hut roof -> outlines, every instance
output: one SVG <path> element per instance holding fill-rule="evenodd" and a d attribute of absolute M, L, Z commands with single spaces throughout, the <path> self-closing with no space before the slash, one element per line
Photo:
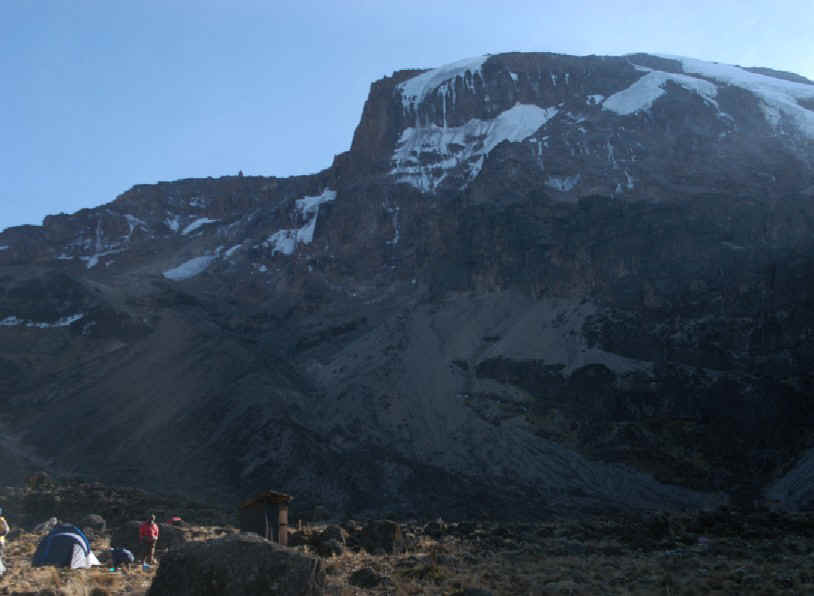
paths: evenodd
<path fill-rule="evenodd" d="M 240 508 L 246 508 L 260 503 L 275 504 L 288 504 L 293 498 L 292 496 L 285 493 L 269 490 L 256 495 L 240 504 Z"/>

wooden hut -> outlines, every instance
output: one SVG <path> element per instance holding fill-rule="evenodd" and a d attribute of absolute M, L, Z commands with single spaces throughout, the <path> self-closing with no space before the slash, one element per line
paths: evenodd
<path fill-rule="evenodd" d="M 294 498 L 284 493 L 269 490 L 252 497 L 240 505 L 240 530 L 246 532 L 254 532 L 269 540 L 275 541 L 283 545 L 287 545 L 288 534 L 287 530 L 288 524 L 288 504 Z"/>

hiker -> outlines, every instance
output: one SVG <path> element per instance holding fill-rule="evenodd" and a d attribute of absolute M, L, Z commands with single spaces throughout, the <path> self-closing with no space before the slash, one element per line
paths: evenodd
<path fill-rule="evenodd" d="M 155 522 L 156 518 L 155 514 L 152 514 L 149 521 L 145 521 L 140 527 L 139 532 L 139 537 L 142 544 L 144 556 L 143 563 L 155 564 L 154 559 L 156 543 L 159 536 L 159 527 Z"/>
<path fill-rule="evenodd" d="M 135 561 L 134 556 L 130 550 L 122 547 L 112 548 L 111 552 L 112 565 L 114 569 L 127 568 Z"/>
<path fill-rule="evenodd" d="M 5 573 L 5 566 L 3 562 L 3 558 L 5 546 L 5 541 L 6 535 L 10 532 L 10 528 L 8 523 L 3 515 L 3 510 L 0 506 L 0 577 Z"/>

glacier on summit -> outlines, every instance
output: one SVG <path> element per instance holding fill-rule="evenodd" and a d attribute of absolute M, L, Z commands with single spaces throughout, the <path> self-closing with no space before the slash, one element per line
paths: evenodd
<path fill-rule="evenodd" d="M 620 115 L 629 115 L 641 111 L 648 110 L 657 99 L 666 93 L 664 88 L 668 81 L 679 85 L 685 89 L 696 93 L 717 110 L 718 105 L 715 99 L 718 91 L 716 85 L 705 80 L 685 75 L 651 70 L 629 87 L 610 96 L 602 102 L 602 109 L 612 111 Z"/>
<path fill-rule="evenodd" d="M 402 97 L 402 104 L 405 111 L 411 110 L 416 111 L 426 97 L 445 83 L 453 81 L 458 77 L 462 77 L 466 86 L 470 88 L 474 87 L 473 81 L 476 74 L 480 74 L 482 66 L 490 56 L 485 55 L 466 59 L 436 68 L 412 77 L 398 86 Z"/>
<path fill-rule="evenodd" d="M 482 168 L 484 157 L 502 141 L 516 142 L 521 141 L 533 134 L 559 112 L 556 107 L 541 108 L 535 105 L 518 103 L 491 120 L 472 119 L 460 127 L 443 127 L 432 123 L 428 126 L 406 128 L 402 133 L 393 156 L 393 166 L 391 172 L 398 182 L 405 182 L 424 192 L 434 192 L 444 180 L 450 171 L 460 166 L 464 168 L 464 186 L 476 177 Z"/>

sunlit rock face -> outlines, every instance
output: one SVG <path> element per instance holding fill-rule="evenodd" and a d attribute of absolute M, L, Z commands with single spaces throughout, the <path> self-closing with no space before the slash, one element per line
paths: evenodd
<path fill-rule="evenodd" d="M 618 509 L 710 507 L 729 501 L 750 505 L 767 495 L 789 507 L 809 508 L 809 478 L 814 356 L 814 126 L 814 84 L 794 74 L 644 54 L 610 57 L 512 53 L 468 59 L 434 69 L 399 71 L 373 84 L 351 147 L 323 172 L 295 177 L 230 176 L 134 186 L 107 205 L 0 232 L 0 400 L 17 433 L 0 442 L 0 458 L 12 475 L 39 468 L 171 491 L 194 491 L 226 503 L 270 485 L 295 495 L 299 505 L 350 514 L 539 515 Z"/>

